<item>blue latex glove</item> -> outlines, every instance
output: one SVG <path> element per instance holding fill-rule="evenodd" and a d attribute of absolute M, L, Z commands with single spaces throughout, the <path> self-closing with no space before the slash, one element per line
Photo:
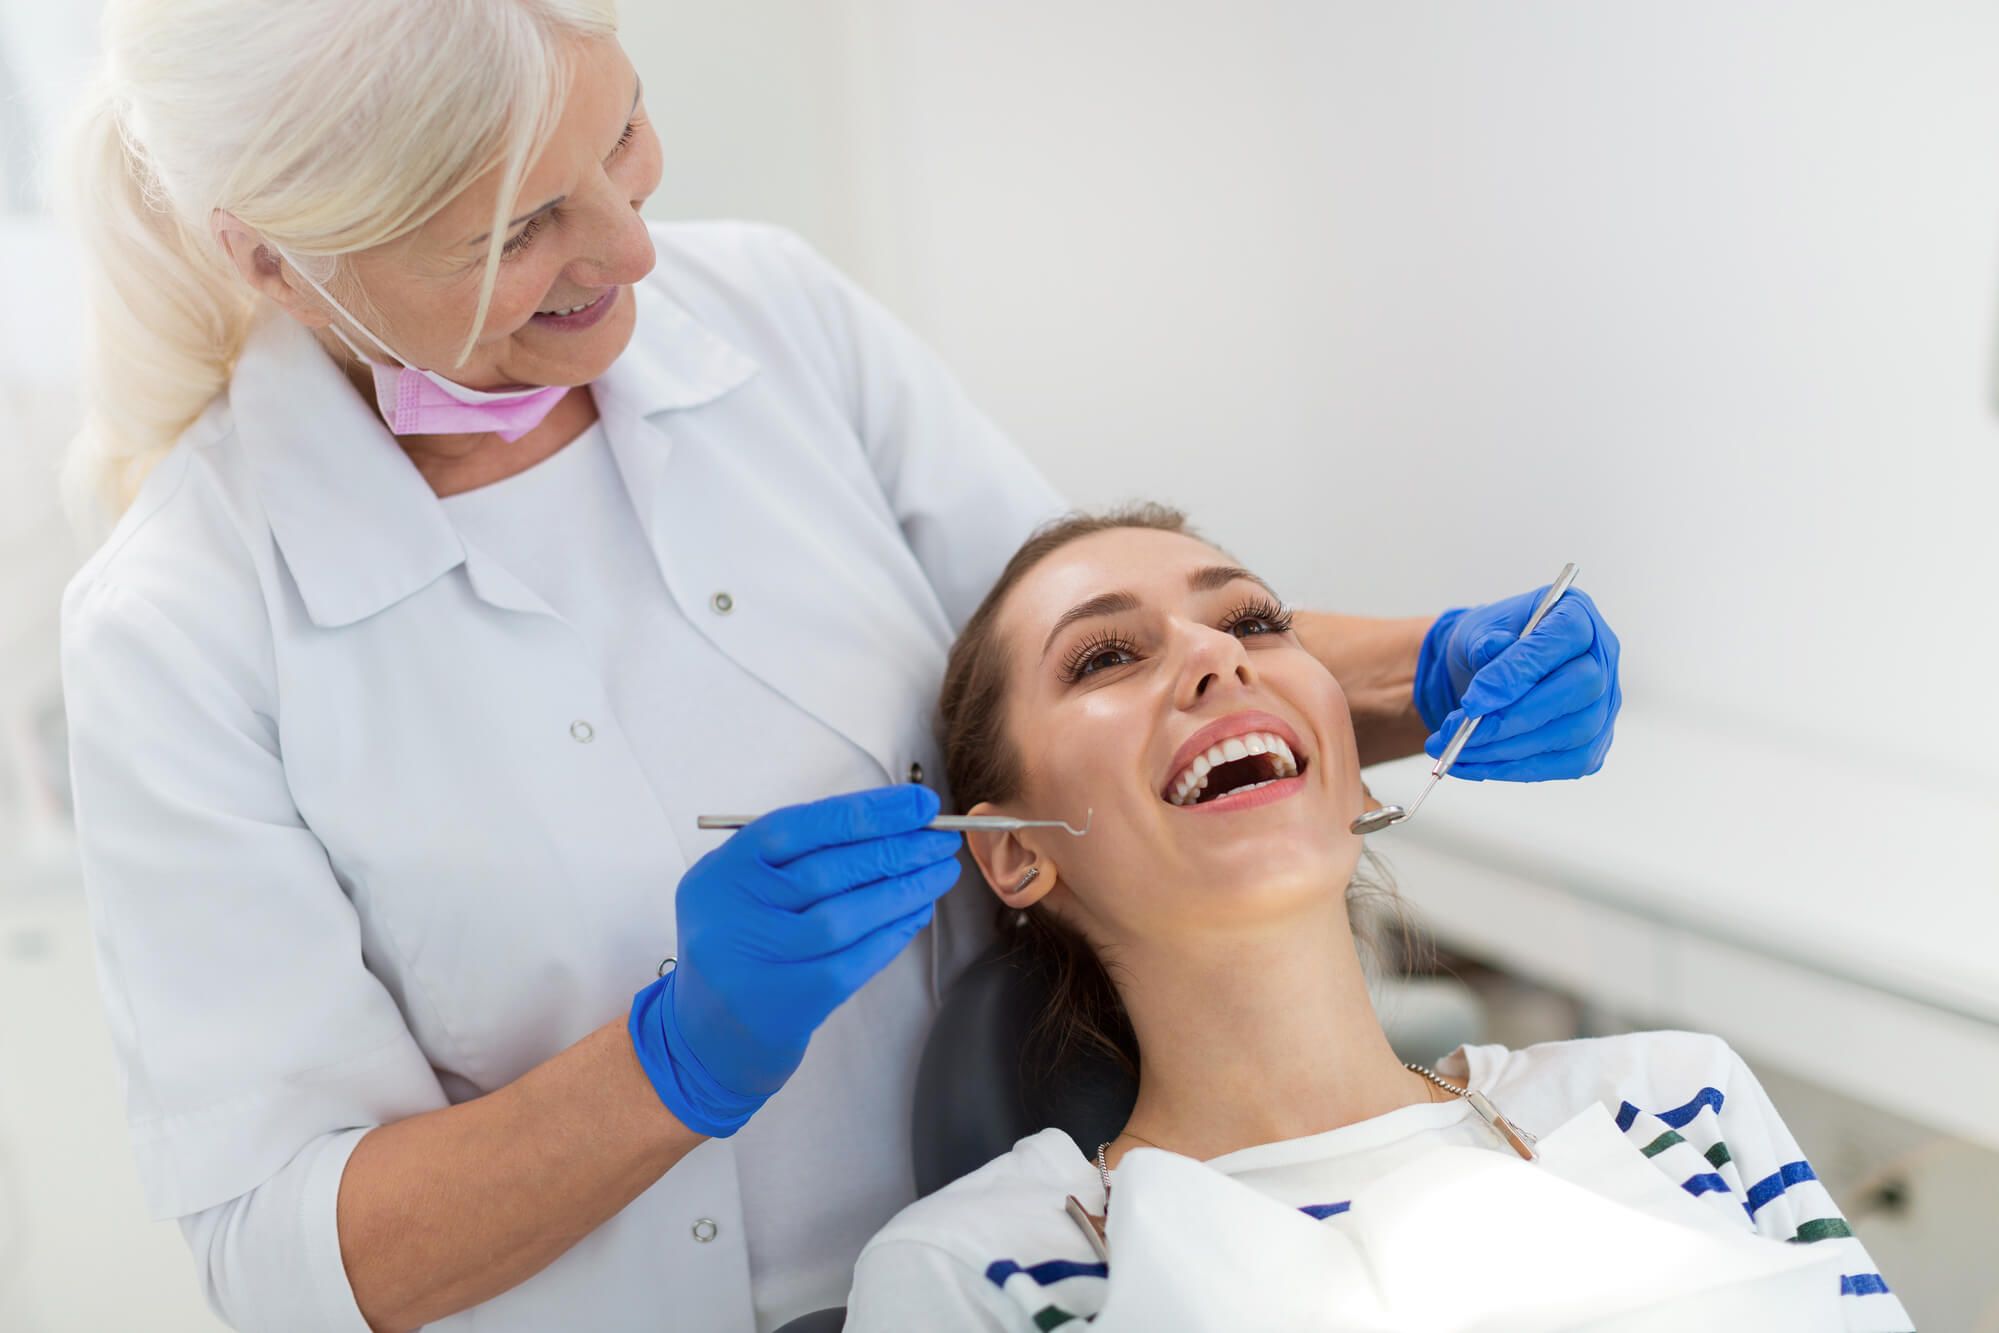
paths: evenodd
<path fill-rule="evenodd" d="M 1586 776 L 1599 770 L 1610 745 L 1622 694 L 1618 679 L 1619 642 L 1586 594 L 1572 586 L 1524 641 L 1517 638 L 1547 586 L 1497 603 L 1447 612 L 1430 628 L 1420 649 L 1415 688 L 1416 706 L 1433 733 L 1424 744 L 1427 755 L 1438 758 L 1467 715 L 1483 718 L 1449 775 L 1469 780 L 1535 781 Z"/>
<path fill-rule="evenodd" d="M 688 870 L 677 889 L 678 963 L 666 976 L 636 995 L 628 1025 L 639 1060 L 667 1108 L 689 1128 L 711 1136 L 729 1136 L 742 1126 L 797 1068 L 812 1034 L 831 1012 L 892 960 L 932 917 L 934 902 L 958 879 L 960 835 L 923 828 L 939 812 L 939 797 L 927 788 L 906 783 L 777 810 L 746 826 Z"/>

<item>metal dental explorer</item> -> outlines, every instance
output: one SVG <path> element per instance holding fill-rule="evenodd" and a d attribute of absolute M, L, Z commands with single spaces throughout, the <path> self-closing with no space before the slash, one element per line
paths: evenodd
<path fill-rule="evenodd" d="M 1417 798 L 1406 810 L 1398 805 L 1384 805 L 1379 809 L 1363 813 L 1350 824 L 1350 832 L 1364 835 L 1383 830 L 1410 819 L 1442 777 L 1450 770 L 1483 716 L 1465 719 L 1434 765 L 1430 777 Z M 1517 637 L 1516 642 L 1526 638 L 1573 583 L 1578 571 L 1577 565 L 1572 562 L 1566 565 L 1541 600 Z"/>
<path fill-rule="evenodd" d="M 1060 820 L 1034 820 L 995 815 L 969 816 L 942 815 L 929 822 L 926 828 L 944 831 L 984 831 L 1007 832 L 1034 827 L 1055 827 L 1064 829 L 1074 836 L 1082 836 L 1088 832 L 1093 814 L 1093 807 L 1086 815 L 1085 826 L 1078 828 Z M 697 828 L 704 830 L 725 830 L 742 828 L 760 816 L 749 815 L 702 815 L 697 817 Z"/>

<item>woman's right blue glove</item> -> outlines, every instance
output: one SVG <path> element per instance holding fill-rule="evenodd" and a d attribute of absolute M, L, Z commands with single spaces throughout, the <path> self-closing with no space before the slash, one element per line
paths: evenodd
<path fill-rule="evenodd" d="M 914 783 L 870 790 L 777 810 L 748 825 L 689 869 L 677 889 L 678 960 L 672 972 L 636 994 L 628 1025 L 638 1058 L 666 1107 L 688 1127 L 709 1136 L 728 1136 L 741 1127 L 797 1068 L 812 1034 L 831 1012 L 892 960 L 932 918 L 934 902 L 958 879 L 960 835 L 924 828 L 941 808 L 937 794 Z"/>

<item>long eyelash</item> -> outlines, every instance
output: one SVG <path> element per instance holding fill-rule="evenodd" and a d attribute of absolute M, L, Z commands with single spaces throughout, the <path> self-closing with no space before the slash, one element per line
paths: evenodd
<path fill-rule="evenodd" d="M 526 248 L 540 229 L 546 214 L 530 219 L 519 234 L 504 244 L 502 248 L 502 256 L 511 256 Z M 627 123 L 613 150 L 614 154 L 627 146 L 636 135 L 636 121 Z"/>
<path fill-rule="evenodd" d="M 1085 674 L 1082 669 L 1093 658 L 1106 650 L 1115 649 L 1133 656 L 1137 656 L 1137 648 L 1131 641 L 1114 632 L 1103 632 L 1085 641 L 1069 653 L 1064 663 L 1063 676 L 1068 683 L 1077 683 Z"/>
<path fill-rule="evenodd" d="M 539 214 L 524 225 L 521 232 L 502 247 L 502 256 L 510 256 L 525 248 L 539 231 L 546 214 Z"/>
<path fill-rule="evenodd" d="M 1228 613 L 1221 626 L 1225 630 L 1231 632 L 1239 625 L 1250 620 L 1262 620 L 1270 626 L 1271 632 L 1280 633 L 1288 632 L 1292 628 L 1293 616 L 1289 610 L 1267 599 L 1252 599 L 1239 605 Z"/>

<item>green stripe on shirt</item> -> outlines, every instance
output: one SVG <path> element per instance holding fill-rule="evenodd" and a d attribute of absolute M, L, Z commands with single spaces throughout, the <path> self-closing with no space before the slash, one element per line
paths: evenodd
<path fill-rule="evenodd" d="M 1836 1217 L 1810 1220 L 1802 1224 L 1791 1239 L 1792 1243 L 1806 1244 L 1828 1239 L 1852 1237 L 1853 1233 L 1845 1220 Z"/>

